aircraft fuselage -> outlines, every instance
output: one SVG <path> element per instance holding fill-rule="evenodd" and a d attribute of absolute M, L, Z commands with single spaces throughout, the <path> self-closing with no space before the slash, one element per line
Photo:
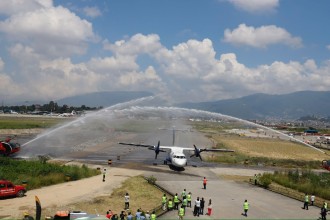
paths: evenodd
<path fill-rule="evenodd" d="M 166 164 L 167 162 L 172 164 L 172 166 L 176 167 L 181 168 L 185 167 L 187 164 L 187 160 L 185 155 L 182 151 L 181 149 L 176 149 L 178 148 L 173 147 L 169 153 L 166 159 Z"/>

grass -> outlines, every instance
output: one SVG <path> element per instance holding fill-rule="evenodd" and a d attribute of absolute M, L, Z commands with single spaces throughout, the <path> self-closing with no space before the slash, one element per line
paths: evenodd
<path fill-rule="evenodd" d="M 84 178 L 90 177 L 96 175 L 101 172 L 97 170 L 91 169 L 84 165 L 83 166 L 71 165 L 68 166 L 50 163 L 43 161 L 35 160 L 31 161 L 21 160 L 14 160 L 10 158 L 0 157 L 0 178 L 9 180 L 16 184 L 20 184 L 24 181 L 28 182 L 27 188 L 28 190 L 56 184 L 61 183 L 66 181 L 69 176 L 71 180 L 78 180 Z"/>
<path fill-rule="evenodd" d="M 289 188 L 299 192 L 303 194 L 306 193 L 310 195 L 314 194 L 317 197 L 325 199 L 330 201 L 330 173 L 315 173 L 309 170 L 301 170 L 303 171 L 295 170 L 288 170 L 290 171 L 278 172 L 274 172 L 274 174 L 266 173 L 261 176 L 260 180 L 261 184 L 267 187 L 273 182 L 287 188 Z"/>
<path fill-rule="evenodd" d="M 226 148 L 235 150 L 235 153 L 209 153 L 204 156 L 206 160 L 219 163 L 237 164 L 271 166 L 293 168 L 297 167 L 302 168 L 311 168 L 315 169 L 320 168 L 322 159 L 330 159 L 329 155 L 327 155 L 302 145 L 293 142 L 269 139 L 238 137 L 234 135 L 220 135 L 216 134 L 211 136 L 216 144 L 216 148 Z"/>
<path fill-rule="evenodd" d="M 67 118 L 47 117 L 36 117 L 10 116 L 0 116 L 0 129 L 23 129 L 44 128 L 49 128 L 54 126 L 60 123 L 62 123 L 68 120 Z"/>
<path fill-rule="evenodd" d="M 95 198 L 90 201 L 83 201 L 68 205 L 71 210 L 82 210 L 91 213 L 99 212 L 99 214 L 105 215 L 107 210 L 111 209 L 115 213 L 119 215 L 124 208 L 124 195 L 128 192 L 130 196 L 130 210 L 134 216 L 138 208 L 140 208 L 145 211 L 151 211 L 160 206 L 163 192 L 161 191 L 153 185 L 148 183 L 142 176 L 136 176 L 130 178 L 123 182 L 121 186 L 113 191 L 111 195 L 104 196 Z M 53 214 L 55 208 L 48 208 L 43 212 L 46 213 Z M 166 196 L 169 198 L 169 195 Z"/>
<path fill-rule="evenodd" d="M 300 168 L 313 168 L 318 169 L 321 165 L 321 160 L 330 159 L 330 151 L 324 150 L 328 153 L 323 155 L 323 153 L 298 143 L 272 138 L 248 137 L 227 133 L 227 130 L 234 129 L 245 129 L 250 130 L 253 134 L 253 127 L 237 122 L 192 122 L 191 125 L 199 131 L 204 133 L 206 137 L 212 140 L 215 148 L 222 148 L 235 150 L 235 153 L 204 153 L 203 159 L 204 158 L 209 161 L 219 163 L 237 164 L 271 166 L 293 168 L 299 167 Z"/>

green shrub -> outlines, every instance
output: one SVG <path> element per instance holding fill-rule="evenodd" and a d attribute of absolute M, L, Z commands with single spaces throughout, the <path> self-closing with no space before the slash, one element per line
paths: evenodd
<path fill-rule="evenodd" d="M 146 178 L 146 179 L 148 183 L 154 185 L 156 183 L 157 179 L 152 175 Z"/>
<path fill-rule="evenodd" d="M 10 158 L 6 158 L 2 157 L 4 158 L 0 158 L 0 178 L 11 180 L 15 184 L 21 184 L 23 180 L 28 182 L 27 188 L 32 189 L 39 188 L 43 186 L 54 185 L 52 184 L 60 183 L 65 181 L 65 174 L 70 174 L 72 180 L 76 180 L 84 178 L 93 176 L 98 174 L 101 172 L 94 169 L 90 169 L 86 166 L 82 166 L 82 167 L 70 165 L 71 166 L 64 166 L 62 165 L 49 163 L 44 160 L 34 160 L 30 161 L 22 160 L 14 160 Z"/>
<path fill-rule="evenodd" d="M 259 180 L 260 185 L 261 185 L 266 188 L 269 188 L 269 186 L 272 182 L 271 174 L 266 173 L 262 175 Z"/>

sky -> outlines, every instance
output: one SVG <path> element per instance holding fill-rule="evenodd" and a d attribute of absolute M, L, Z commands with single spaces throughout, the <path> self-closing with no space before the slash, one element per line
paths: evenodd
<path fill-rule="evenodd" d="M 0 101 L 4 102 L 23 101 L 27 103 L 36 100 L 55 101 L 65 97 L 81 94 L 104 91 L 149 91 L 171 102 L 200 102 L 236 98 L 257 93 L 284 94 L 305 90 L 320 91 L 328 91 L 330 87 L 330 0 L 324 0 L 180 0 L 8 0 L 0 0 Z"/>

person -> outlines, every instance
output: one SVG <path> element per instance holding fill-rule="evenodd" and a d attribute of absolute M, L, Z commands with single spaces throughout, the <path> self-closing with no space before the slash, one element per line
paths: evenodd
<path fill-rule="evenodd" d="M 179 201 L 177 193 L 176 193 L 174 197 L 174 206 L 176 207 L 174 207 L 177 211 L 178 209 Z"/>
<path fill-rule="evenodd" d="M 145 212 L 143 210 L 140 216 L 140 220 L 145 220 L 146 219 L 145 214 Z"/>
<path fill-rule="evenodd" d="M 108 219 L 112 219 L 111 218 L 113 214 L 113 212 L 109 209 L 110 210 L 106 212 L 106 216 Z"/>
<path fill-rule="evenodd" d="M 310 199 L 311 201 L 311 206 L 315 205 L 314 204 L 315 198 L 314 194 L 312 194 Z"/>
<path fill-rule="evenodd" d="M 118 220 L 118 216 L 119 215 L 115 214 L 111 217 L 111 220 Z"/>
<path fill-rule="evenodd" d="M 150 220 L 150 216 L 151 217 L 149 212 L 148 210 L 145 214 L 145 218 L 146 220 Z"/>
<path fill-rule="evenodd" d="M 304 204 L 303 209 L 309 210 L 308 209 L 309 197 L 307 193 L 306 192 L 304 199 Z"/>
<path fill-rule="evenodd" d="M 103 182 L 105 182 L 106 168 L 104 168 L 103 171 Z"/>
<path fill-rule="evenodd" d="M 212 212 L 212 202 L 210 198 L 209 200 L 208 207 L 208 211 L 207 215 L 210 216 L 211 216 Z"/>
<path fill-rule="evenodd" d="M 200 201 L 198 196 L 197 199 L 195 201 L 194 209 L 194 213 L 193 213 L 195 217 L 197 215 L 199 218 L 200 206 Z"/>
<path fill-rule="evenodd" d="M 204 209 L 205 201 L 203 197 L 202 197 L 200 201 L 200 214 L 203 215 L 204 213 Z"/>
<path fill-rule="evenodd" d="M 203 185 L 204 189 L 206 189 L 207 181 L 206 177 L 204 177 L 203 180 Z"/>
<path fill-rule="evenodd" d="M 243 215 L 247 217 L 248 210 L 249 208 L 249 204 L 247 200 L 245 200 L 243 204 L 244 215 L 243 213 Z"/>
<path fill-rule="evenodd" d="M 321 220 L 326 220 L 327 210 L 324 206 L 322 206 L 321 211 L 320 215 L 321 213 Z"/>
<path fill-rule="evenodd" d="M 184 209 L 184 213 L 186 211 L 187 203 L 187 198 L 184 198 L 182 202 L 182 206 L 180 206 Z"/>
<path fill-rule="evenodd" d="M 121 213 L 119 217 L 120 217 L 120 220 L 125 220 L 125 215 L 126 217 L 125 211 L 121 211 Z"/>
<path fill-rule="evenodd" d="M 167 198 L 165 193 L 162 197 L 162 209 L 165 211 L 166 210 Z"/>
<path fill-rule="evenodd" d="M 154 210 L 151 215 L 151 220 L 156 220 L 156 217 L 155 210 Z"/>
<path fill-rule="evenodd" d="M 192 201 L 191 195 L 192 197 L 191 192 L 189 192 L 187 196 L 187 207 L 190 207 L 191 209 L 191 199 Z"/>
<path fill-rule="evenodd" d="M 182 199 L 185 199 L 186 197 L 186 189 L 184 189 L 181 194 Z"/>
<path fill-rule="evenodd" d="M 327 206 L 327 202 L 325 201 L 324 200 L 323 207 L 327 210 L 328 210 Z"/>
<path fill-rule="evenodd" d="M 185 213 L 183 206 L 182 205 L 178 212 L 179 219 L 182 220 L 183 220 L 184 213 Z"/>
<path fill-rule="evenodd" d="M 137 209 L 137 211 L 135 215 L 135 219 L 138 220 L 140 220 L 141 213 L 142 213 L 140 209 Z"/>
<path fill-rule="evenodd" d="M 257 174 L 255 174 L 254 177 L 254 184 L 257 185 Z"/>
<path fill-rule="evenodd" d="M 173 207 L 173 203 L 172 199 L 169 199 L 168 204 L 168 210 L 171 211 L 172 211 Z"/>
<path fill-rule="evenodd" d="M 129 208 L 129 202 L 130 198 L 128 193 L 127 192 L 124 198 L 125 202 L 125 210 L 128 210 Z"/>
<path fill-rule="evenodd" d="M 127 220 L 133 220 L 133 217 L 130 211 L 129 213 L 128 211 Z"/>

